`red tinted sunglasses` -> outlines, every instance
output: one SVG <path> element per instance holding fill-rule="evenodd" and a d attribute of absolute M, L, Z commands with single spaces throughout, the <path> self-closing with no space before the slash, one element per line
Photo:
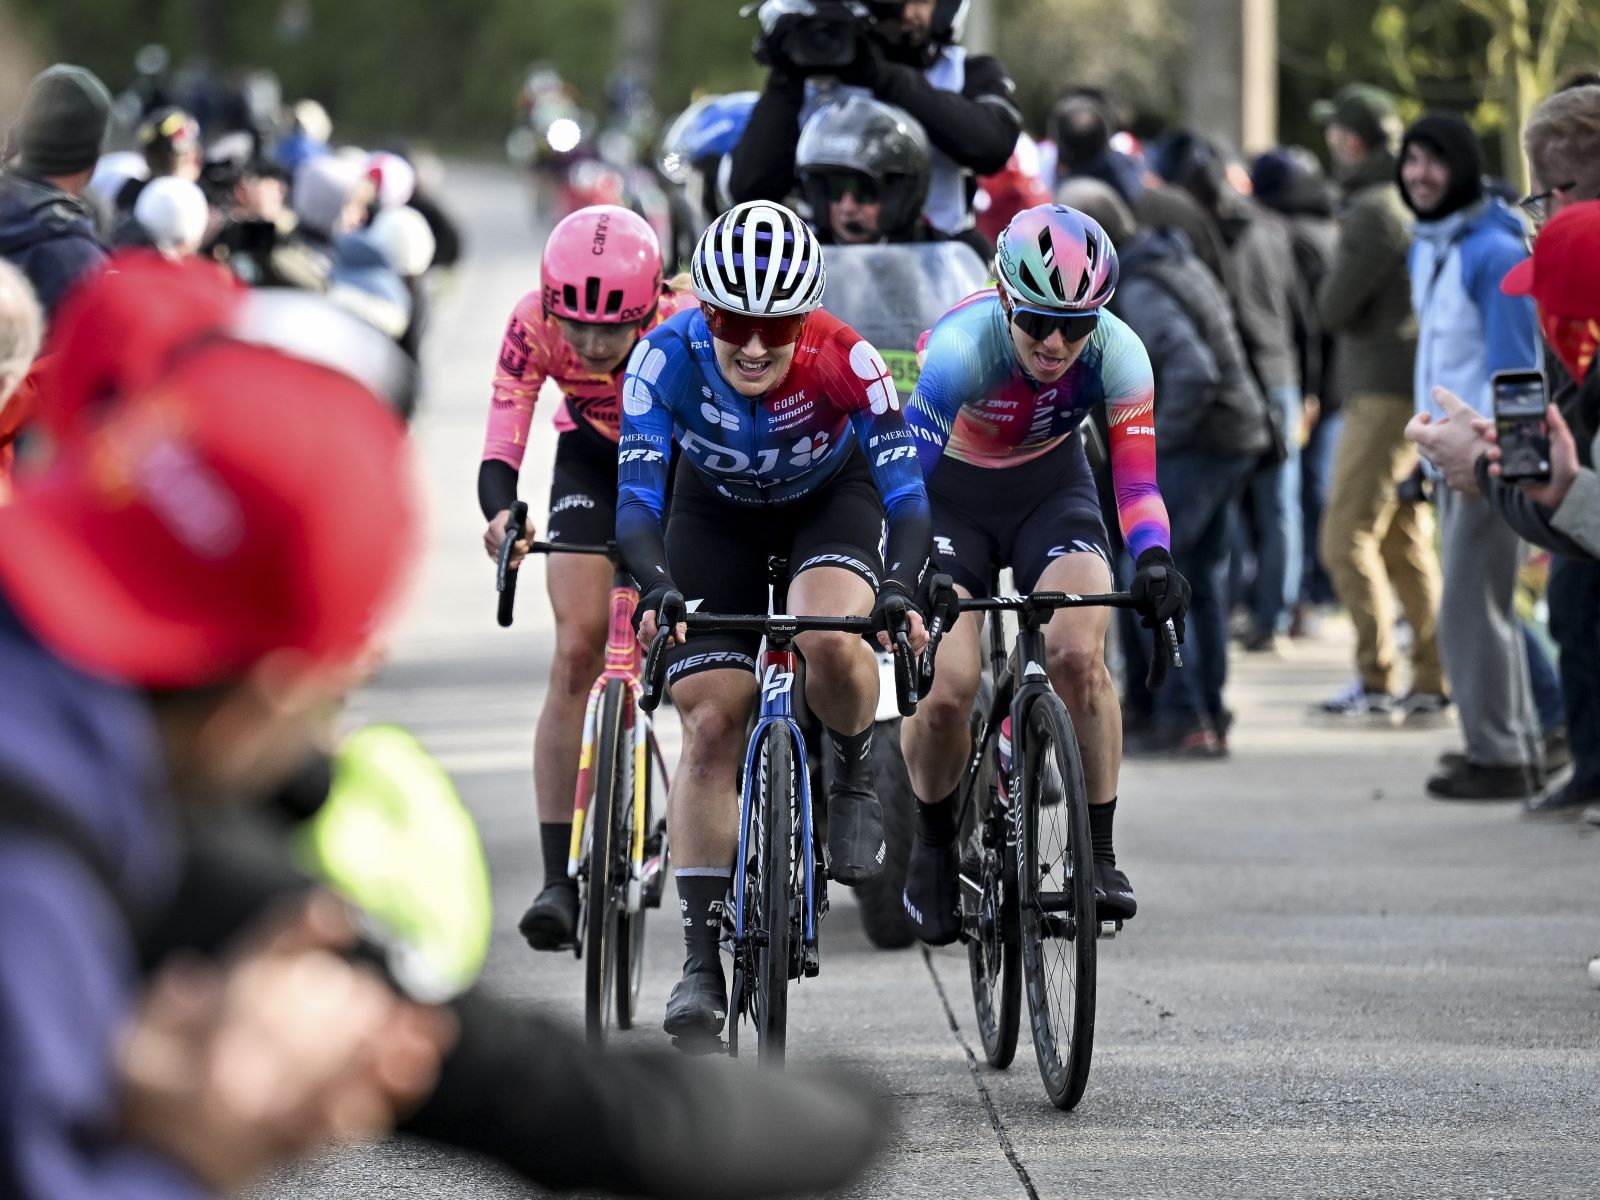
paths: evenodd
<path fill-rule="evenodd" d="M 1012 322 L 1027 336 L 1037 341 L 1046 341 L 1053 332 L 1061 332 L 1065 341 L 1071 343 L 1092 335 L 1098 324 L 1098 314 L 1067 314 L 1049 313 L 1038 310 L 1015 308 L 1011 315 Z"/>
<path fill-rule="evenodd" d="M 805 313 L 785 316 L 756 316 L 727 310 L 702 302 L 702 313 L 714 338 L 741 346 L 747 343 L 753 335 L 758 335 L 766 347 L 778 347 L 790 345 L 799 339 L 809 314 Z"/>

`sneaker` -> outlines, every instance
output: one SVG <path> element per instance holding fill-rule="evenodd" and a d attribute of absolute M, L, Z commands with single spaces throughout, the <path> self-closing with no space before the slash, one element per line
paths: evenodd
<path fill-rule="evenodd" d="M 1115 865 L 1096 859 L 1094 863 L 1095 888 L 1098 918 L 1102 920 L 1129 920 L 1137 913 L 1137 901 L 1127 875 Z"/>
<path fill-rule="evenodd" d="M 573 949 L 576 945 L 576 926 L 579 904 L 577 884 L 570 880 L 561 880 L 546 887 L 533 902 L 519 921 L 519 930 L 532 949 L 539 951 L 556 951 Z"/>
<path fill-rule="evenodd" d="M 1226 745 L 1210 728 L 1199 728 L 1190 731 L 1179 738 L 1170 751 L 1175 758 L 1186 759 L 1211 760 L 1226 757 L 1229 753 Z"/>
<path fill-rule="evenodd" d="M 1426 784 L 1427 793 L 1434 798 L 1456 800 L 1498 800 L 1525 799 L 1534 791 L 1535 775 L 1531 768 L 1520 766 L 1487 766 L 1464 762 L 1460 767 L 1431 777 Z"/>
<path fill-rule="evenodd" d="M 1553 776 L 1571 766 L 1573 761 L 1568 733 L 1566 727 L 1557 727 L 1542 739 L 1542 768 L 1545 776 Z"/>
<path fill-rule="evenodd" d="M 886 858 L 881 804 L 869 782 L 865 785 L 836 777 L 829 794 L 827 839 L 831 877 L 847 885 L 854 885 L 876 877 L 882 871 Z"/>
<path fill-rule="evenodd" d="M 1247 652 L 1253 653 L 1276 654 L 1280 652 L 1279 640 L 1276 633 L 1272 630 L 1257 627 L 1242 639 L 1242 648 Z"/>
<path fill-rule="evenodd" d="M 1600 800 L 1600 796 L 1593 785 L 1581 784 L 1574 778 L 1561 787 L 1553 788 L 1538 796 L 1530 797 L 1524 804 L 1524 815 L 1531 817 L 1569 819 L 1577 816 L 1589 806 Z"/>
<path fill-rule="evenodd" d="M 941 946 L 956 942 L 961 932 L 959 865 L 957 848 L 954 843 L 944 846 L 931 845 L 920 837 L 913 837 L 902 898 L 902 905 L 913 931 L 925 943 Z"/>
<path fill-rule="evenodd" d="M 692 958 L 685 966 L 684 975 L 674 987 L 668 1001 L 663 1026 L 664 1032 L 690 1043 L 717 1040 L 725 1025 L 728 1006 L 726 985 L 720 960 L 710 964 L 697 964 Z"/>
<path fill-rule="evenodd" d="M 1392 723 L 1398 710 L 1396 698 L 1390 692 L 1367 689 L 1359 678 L 1345 689 L 1322 703 L 1314 712 L 1322 716 L 1338 718 L 1366 718 L 1385 724 Z"/>
<path fill-rule="evenodd" d="M 1401 723 L 1408 728 L 1419 729 L 1444 727 L 1450 723 L 1453 704 L 1449 697 L 1440 693 L 1412 691 L 1400 700 L 1398 706 Z"/>

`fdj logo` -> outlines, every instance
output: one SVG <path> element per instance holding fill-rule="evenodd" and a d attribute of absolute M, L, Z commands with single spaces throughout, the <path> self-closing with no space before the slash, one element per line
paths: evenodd
<path fill-rule="evenodd" d="M 791 692 L 794 678 L 793 672 L 781 669 L 775 665 L 769 665 L 765 669 L 762 685 L 763 703 L 773 703 L 777 697 Z"/>

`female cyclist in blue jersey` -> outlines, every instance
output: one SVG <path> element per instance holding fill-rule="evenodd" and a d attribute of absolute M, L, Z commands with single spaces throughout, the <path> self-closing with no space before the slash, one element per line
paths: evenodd
<path fill-rule="evenodd" d="M 1170 559 L 1167 512 L 1156 484 L 1152 369 L 1138 336 L 1104 307 L 1115 289 L 1119 270 L 1112 242 L 1091 218 L 1065 206 L 1041 205 L 1016 215 L 997 241 L 997 287 L 975 295 L 945 314 L 926 340 L 921 374 L 908 411 L 927 481 L 933 514 L 936 564 L 967 595 L 988 595 L 997 569 L 1010 566 L 1019 592 L 1040 589 L 1092 595 L 1113 589 L 1108 539 L 1079 428 L 1097 405 L 1106 409 L 1119 524 L 1138 568 L 1132 587 L 1149 624 L 1182 618 L 1190 591 Z M 934 689 L 903 728 L 905 756 L 919 804 L 905 895 L 907 914 L 920 936 L 940 945 L 955 940 L 960 931 L 954 793 L 970 751 L 969 716 L 980 674 L 978 623 L 963 617 L 944 637 Z M 1127 877 L 1117 866 L 1111 840 L 1121 756 L 1121 711 L 1103 656 L 1109 609 L 1060 610 L 1044 628 L 1050 681 L 1070 711 L 1082 747 L 1102 916 L 1131 918 L 1137 905 Z"/>
<path fill-rule="evenodd" d="M 821 248 L 807 224 L 782 205 L 752 201 L 723 214 L 702 234 L 691 265 L 700 307 L 676 315 L 642 338 L 630 359 L 622 393 L 617 539 L 640 587 L 640 634 L 649 641 L 660 624 L 676 633 L 666 673 L 685 731 L 668 820 L 687 950 L 684 974 L 669 1001 L 664 1028 L 682 1040 L 721 1033 L 728 1005 L 718 943 L 739 828 L 736 779 L 756 691 L 753 670 L 758 640 L 753 634 L 707 634 L 685 641 L 680 619 L 686 604 L 710 612 L 765 612 L 769 555 L 788 559 L 790 612 L 832 616 L 905 614 L 930 552 L 928 503 L 914 443 L 882 356 L 850 327 L 820 309 L 825 282 Z M 836 768 L 827 810 L 832 877 L 853 884 L 878 873 L 884 860 L 881 810 L 872 787 L 870 738 L 878 691 L 877 661 L 866 643 L 852 635 L 812 632 L 795 639 L 806 660 L 806 699 L 830 735 Z M 668 522 L 666 507 L 668 453 L 675 435 L 679 451 Z M 926 642 L 918 616 L 910 612 L 913 647 Z"/>

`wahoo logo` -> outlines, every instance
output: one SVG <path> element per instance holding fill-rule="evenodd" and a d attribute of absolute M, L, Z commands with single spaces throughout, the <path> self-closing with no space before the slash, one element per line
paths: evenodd
<path fill-rule="evenodd" d="M 794 672 L 781 669 L 775 665 L 769 665 L 765 671 L 762 684 L 762 697 L 764 703 L 773 703 L 779 696 L 791 693 L 794 679 Z"/>

